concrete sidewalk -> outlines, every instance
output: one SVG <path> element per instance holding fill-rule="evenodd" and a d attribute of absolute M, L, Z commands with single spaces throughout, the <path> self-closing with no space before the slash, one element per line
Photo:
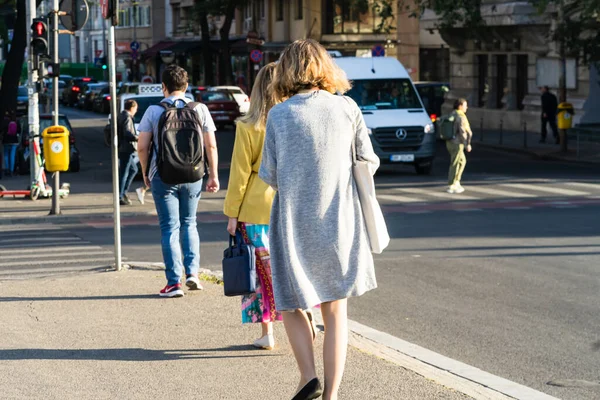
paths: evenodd
<path fill-rule="evenodd" d="M 204 291 L 188 293 L 181 299 L 160 299 L 156 293 L 164 284 L 164 271 L 149 269 L 134 269 L 122 272 L 104 272 L 66 276 L 52 279 L 0 281 L 0 305 L 2 320 L 0 327 L 0 397 L 4 399 L 137 399 L 180 398 L 207 399 L 287 399 L 292 397 L 298 378 L 297 369 L 281 323 L 276 325 L 276 351 L 257 350 L 248 345 L 259 335 L 260 327 L 240 325 L 240 298 L 224 298 L 221 286 L 206 282 Z M 339 399 L 466 399 L 470 397 L 440 385 L 413 372 L 351 347 Z M 319 334 L 315 351 L 322 377 L 321 359 L 323 335 Z"/>

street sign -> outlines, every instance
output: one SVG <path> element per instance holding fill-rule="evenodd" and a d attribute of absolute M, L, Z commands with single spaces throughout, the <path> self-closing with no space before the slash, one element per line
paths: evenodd
<path fill-rule="evenodd" d="M 130 44 L 130 49 L 135 52 L 137 52 L 140 48 L 140 43 L 136 41 L 132 41 Z"/>
<path fill-rule="evenodd" d="M 87 22 L 89 15 L 89 8 L 86 0 L 62 0 L 60 4 L 60 11 L 67 13 L 60 16 L 60 21 L 65 28 L 71 31 L 76 31 L 81 29 Z"/>
<path fill-rule="evenodd" d="M 95 56 L 96 58 L 101 57 L 103 51 L 101 50 L 95 50 Z"/>
<path fill-rule="evenodd" d="M 251 60 L 255 63 L 260 63 L 263 59 L 263 52 L 259 50 L 256 49 L 251 51 L 250 56 Z"/>
<path fill-rule="evenodd" d="M 384 47 L 380 45 L 377 45 L 372 48 L 372 56 L 375 57 L 381 57 L 385 56 L 385 49 Z"/>
<path fill-rule="evenodd" d="M 94 58 L 94 64 L 96 67 L 100 67 L 102 66 L 102 62 L 100 61 L 103 60 L 99 57 L 95 57 L 97 58 Z"/>

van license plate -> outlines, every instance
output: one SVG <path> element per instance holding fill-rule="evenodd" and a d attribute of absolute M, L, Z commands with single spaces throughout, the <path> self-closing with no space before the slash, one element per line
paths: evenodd
<path fill-rule="evenodd" d="M 390 156 L 390 160 L 393 162 L 413 162 L 414 160 L 414 155 L 412 154 L 402 154 L 400 155 L 392 155 Z"/>

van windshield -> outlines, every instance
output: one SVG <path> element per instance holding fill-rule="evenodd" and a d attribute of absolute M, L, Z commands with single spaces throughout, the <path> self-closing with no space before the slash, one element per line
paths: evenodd
<path fill-rule="evenodd" d="M 347 94 L 364 110 L 403 109 L 422 109 L 423 106 L 414 88 L 409 79 L 397 79 L 387 80 L 380 79 L 376 80 L 354 80 L 352 89 Z"/>

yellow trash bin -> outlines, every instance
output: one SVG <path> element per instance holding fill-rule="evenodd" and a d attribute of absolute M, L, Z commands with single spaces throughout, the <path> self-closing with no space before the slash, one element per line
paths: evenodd
<path fill-rule="evenodd" d="M 49 172 L 54 172 L 67 171 L 69 167 L 70 157 L 69 133 L 66 127 L 62 126 L 50 126 L 44 130 L 42 134 L 43 142 L 43 149 L 45 161 L 45 169 Z"/>
<path fill-rule="evenodd" d="M 557 121 L 558 129 L 562 130 L 566 130 L 572 128 L 572 122 L 574 111 L 572 104 L 564 102 L 559 104 L 558 107 Z"/>

